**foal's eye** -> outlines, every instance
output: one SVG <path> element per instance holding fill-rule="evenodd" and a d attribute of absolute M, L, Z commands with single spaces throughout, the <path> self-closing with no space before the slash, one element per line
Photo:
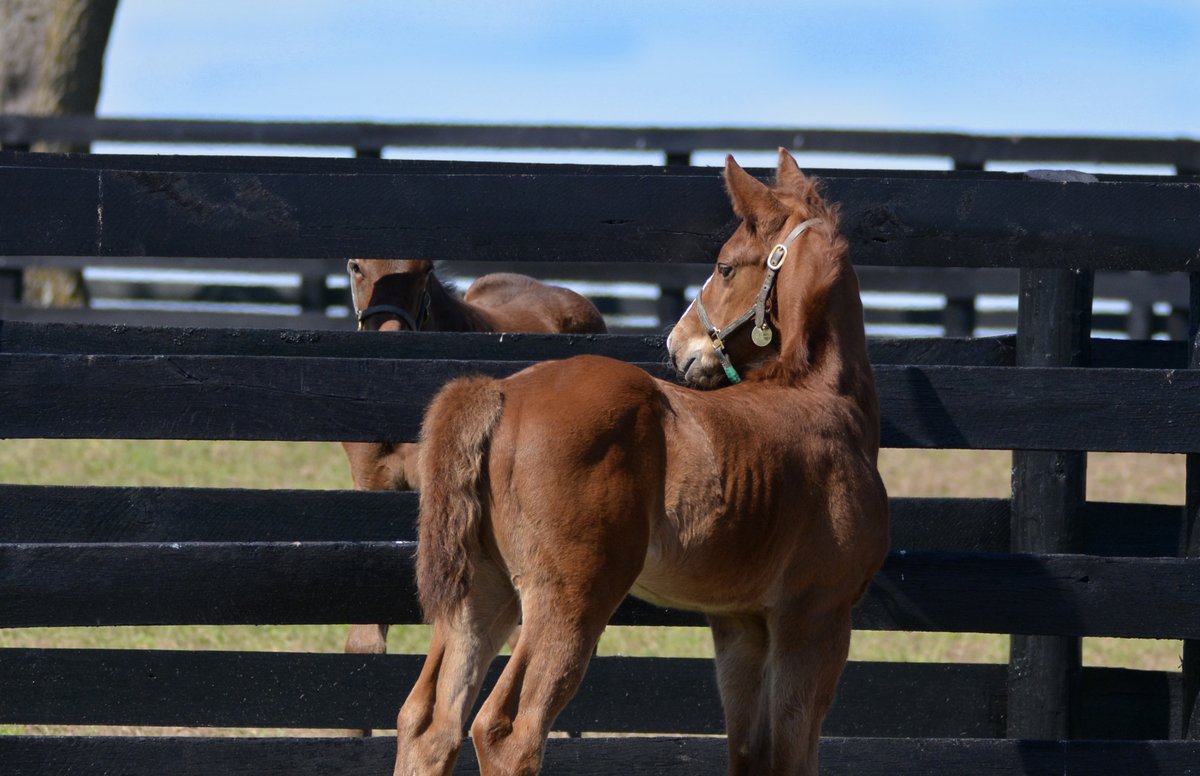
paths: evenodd
<path fill-rule="evenodd" d="M 353 260 L 348 263 L 348 268 L 351 273 L 357 275 L 362 275 L 362 270 L 359 264 Z"/>
<path fill-rule="evenodd" d="M 727 279 L 734 273 L 735 267 L 731 265 L 723 263 L 717 263 L 717 270 L 721 277 Z"/>

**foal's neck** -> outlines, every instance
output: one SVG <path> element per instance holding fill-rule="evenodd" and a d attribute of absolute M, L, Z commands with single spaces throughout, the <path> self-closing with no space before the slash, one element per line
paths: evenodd
<path fill-rule="evenodd" d="M 432 321 L 432 329 L 438 331 L 465 332 L 485 332 L 494 330 L 489 321 L 472 305 L 463 300 L 446 288 L 435 275 L 431 275 L 429 280 L 430 314 Z"/>

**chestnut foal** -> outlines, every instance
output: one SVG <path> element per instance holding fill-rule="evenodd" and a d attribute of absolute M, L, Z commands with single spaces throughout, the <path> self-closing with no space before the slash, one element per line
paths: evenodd
<path fill-rule="evenodd" d="M 848 654 L 852 610 L 885 558 L 888 542 L 887 495 L 877 470 L 880 414 L 867 352 L 857 279 L 837 230 L 837 215 L 782 148 L 776 182 L 768 188 L 727 158 L 724 178 L 740 226 L 721 250 L 714 273 L 667 340 L 671 359 L 688 382 L 701 387 L 737 382 L 719 391 L 700 391 L 657 380 L 623 362 L 587 356 L 536 365 L 504 380 L 478 377 L 452 381 L 434 398 L 423 425 L 422 494 L 416 569 L 420 601 L 434 631 L 424 668 L 398 716 L 397 776 L 452 773 L 467 718 L 490 661 L 521 617 L 521 632 L 508 664 L 470 727 L 482 774 L 537 774 L 551 723 L 577 690 L 599 635 L 627 592 L 657 604 L 706 612 L 711 622 L 733 774 L 817 774 L 818 735 Z"/>
<path fill-rule="evenodd" d="M 433 262 L 416 260 L 350 259 L 346 266 L 351 279 L 351 293 L 359 330 L 390 332 L 403 331 L 603 333 L 607 330 L 601 314 L 590 301 L 576 293 L 520 274 L 494 273 L 477 278 L 461 300 L 435 276 Z M 418 444 L 346 442 L 342 444 L 348 458 L 355 487 L 361 490 L 419 490 L 417 470 Z M 386 652 L 387 624 L 352 626 L 344 650 L 351 653 L 380 654 Z"/>

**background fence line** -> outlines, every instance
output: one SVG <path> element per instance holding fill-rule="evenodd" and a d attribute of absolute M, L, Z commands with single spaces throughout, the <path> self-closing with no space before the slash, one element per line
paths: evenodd
<path fill-rule="evenodd" d="M 1143 272 L 1172 295 L 1189 273 L 1193 312 L 1200 187 L 1189 177 L 1097 176 L 1095 183 L 996 172 L 829 172 L 828 190 L 843 206 L 846 233 L 863 273 L 944 271 L 957 284 L 981 270 L 984 284 L 1024 276 L 1015 337 L 871 340 L 888 447 L 1018 449 L 1024 458 L 1011 499 L 894 499 L 893 553 L 854 617 L 858 628 L 990 632 L 1037 636 L 1011 665 L 851 664 L 822 742 L 825 772 L 1187 773 L 1200 754 L 1188 723 L 1196 688 L 1200 568 L 1187 536 L 1200 438 L 1194 323 L 1189 342 L 1090 340 L 1091 286 L 1078 271 Z M 587 257 L 599 271 L 634 257 L 652 278 L 685 270 L 681 256 L 707 261 L 731 225 L 719 178 L 713 170 L 389 162 L 212 158 L 63 157 L 0 153 L 0 252 L 22 263 L 58 253 L 80 263 L 107 256 L 270 266 L 299 255 L 324 274 L 343 248 L 368 252 L 383 244 L 432 255 L 449 250 L 494 262 L 547 243 L 555 249 L 527 255 L 549 269 Z M 0 627 L 62 624 L 417 621 L 410 569 L 415 498 L 408 494 L 24 486 L 0 486 Z M 0 437 L 322 439 L 413 438 L 426 400 L 445 380 L 466 370 L 505 374 L 539 358 L 598 351 L 664 374 L 659 337 L 624 335 L 576 337 L 167 329 L 28 322 L 0 320 Z M 412 657 L 0 649 L 0 722 L 368 727 L 385 724 L 418 665 Z M 721 730 L 710 669 L 699 660 L 604 658 L 560 724 L 564 730 L 655 734 L 552 742 L 548 770 L 584 774 L 587 762 L 634 773 L 723 773 L 724 741 L 688 736 Z M 2 736 L 0 755 L 19 772 L 46 772 L 120 758 L 130 774 L 251 767 L 261 772 L 359 773 L 387 768 L 393 742 Z M 1189 453 L 1189 509 L 1086 502 L 1077 485 L 1086 450 Z M 1183 672 L 1081 668 L 1070 645 L 1093 634 L 1189 639 Z M 701 625 L 697 616 L 628 602 L 616 623 Z M 1048 519 L 1030 540 L 1028 514 Z M 463 219 L 461 193 L 472 193 L 470 217 Z"/>

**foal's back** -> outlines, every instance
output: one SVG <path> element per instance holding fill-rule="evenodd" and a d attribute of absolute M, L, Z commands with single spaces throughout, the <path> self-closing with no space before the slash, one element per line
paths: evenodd
<path fill-rule="evenodd" d="M 605 333 L 607 329 L 603 319 L 596 307 L 584 297 L 568 289 L 547 284 L 528 276 L 510 273 L 491 273 L 476 280 L 464 294 L 464 301 L 473 306 L 488 322 L 494 331 L 561 333 Z"/>

